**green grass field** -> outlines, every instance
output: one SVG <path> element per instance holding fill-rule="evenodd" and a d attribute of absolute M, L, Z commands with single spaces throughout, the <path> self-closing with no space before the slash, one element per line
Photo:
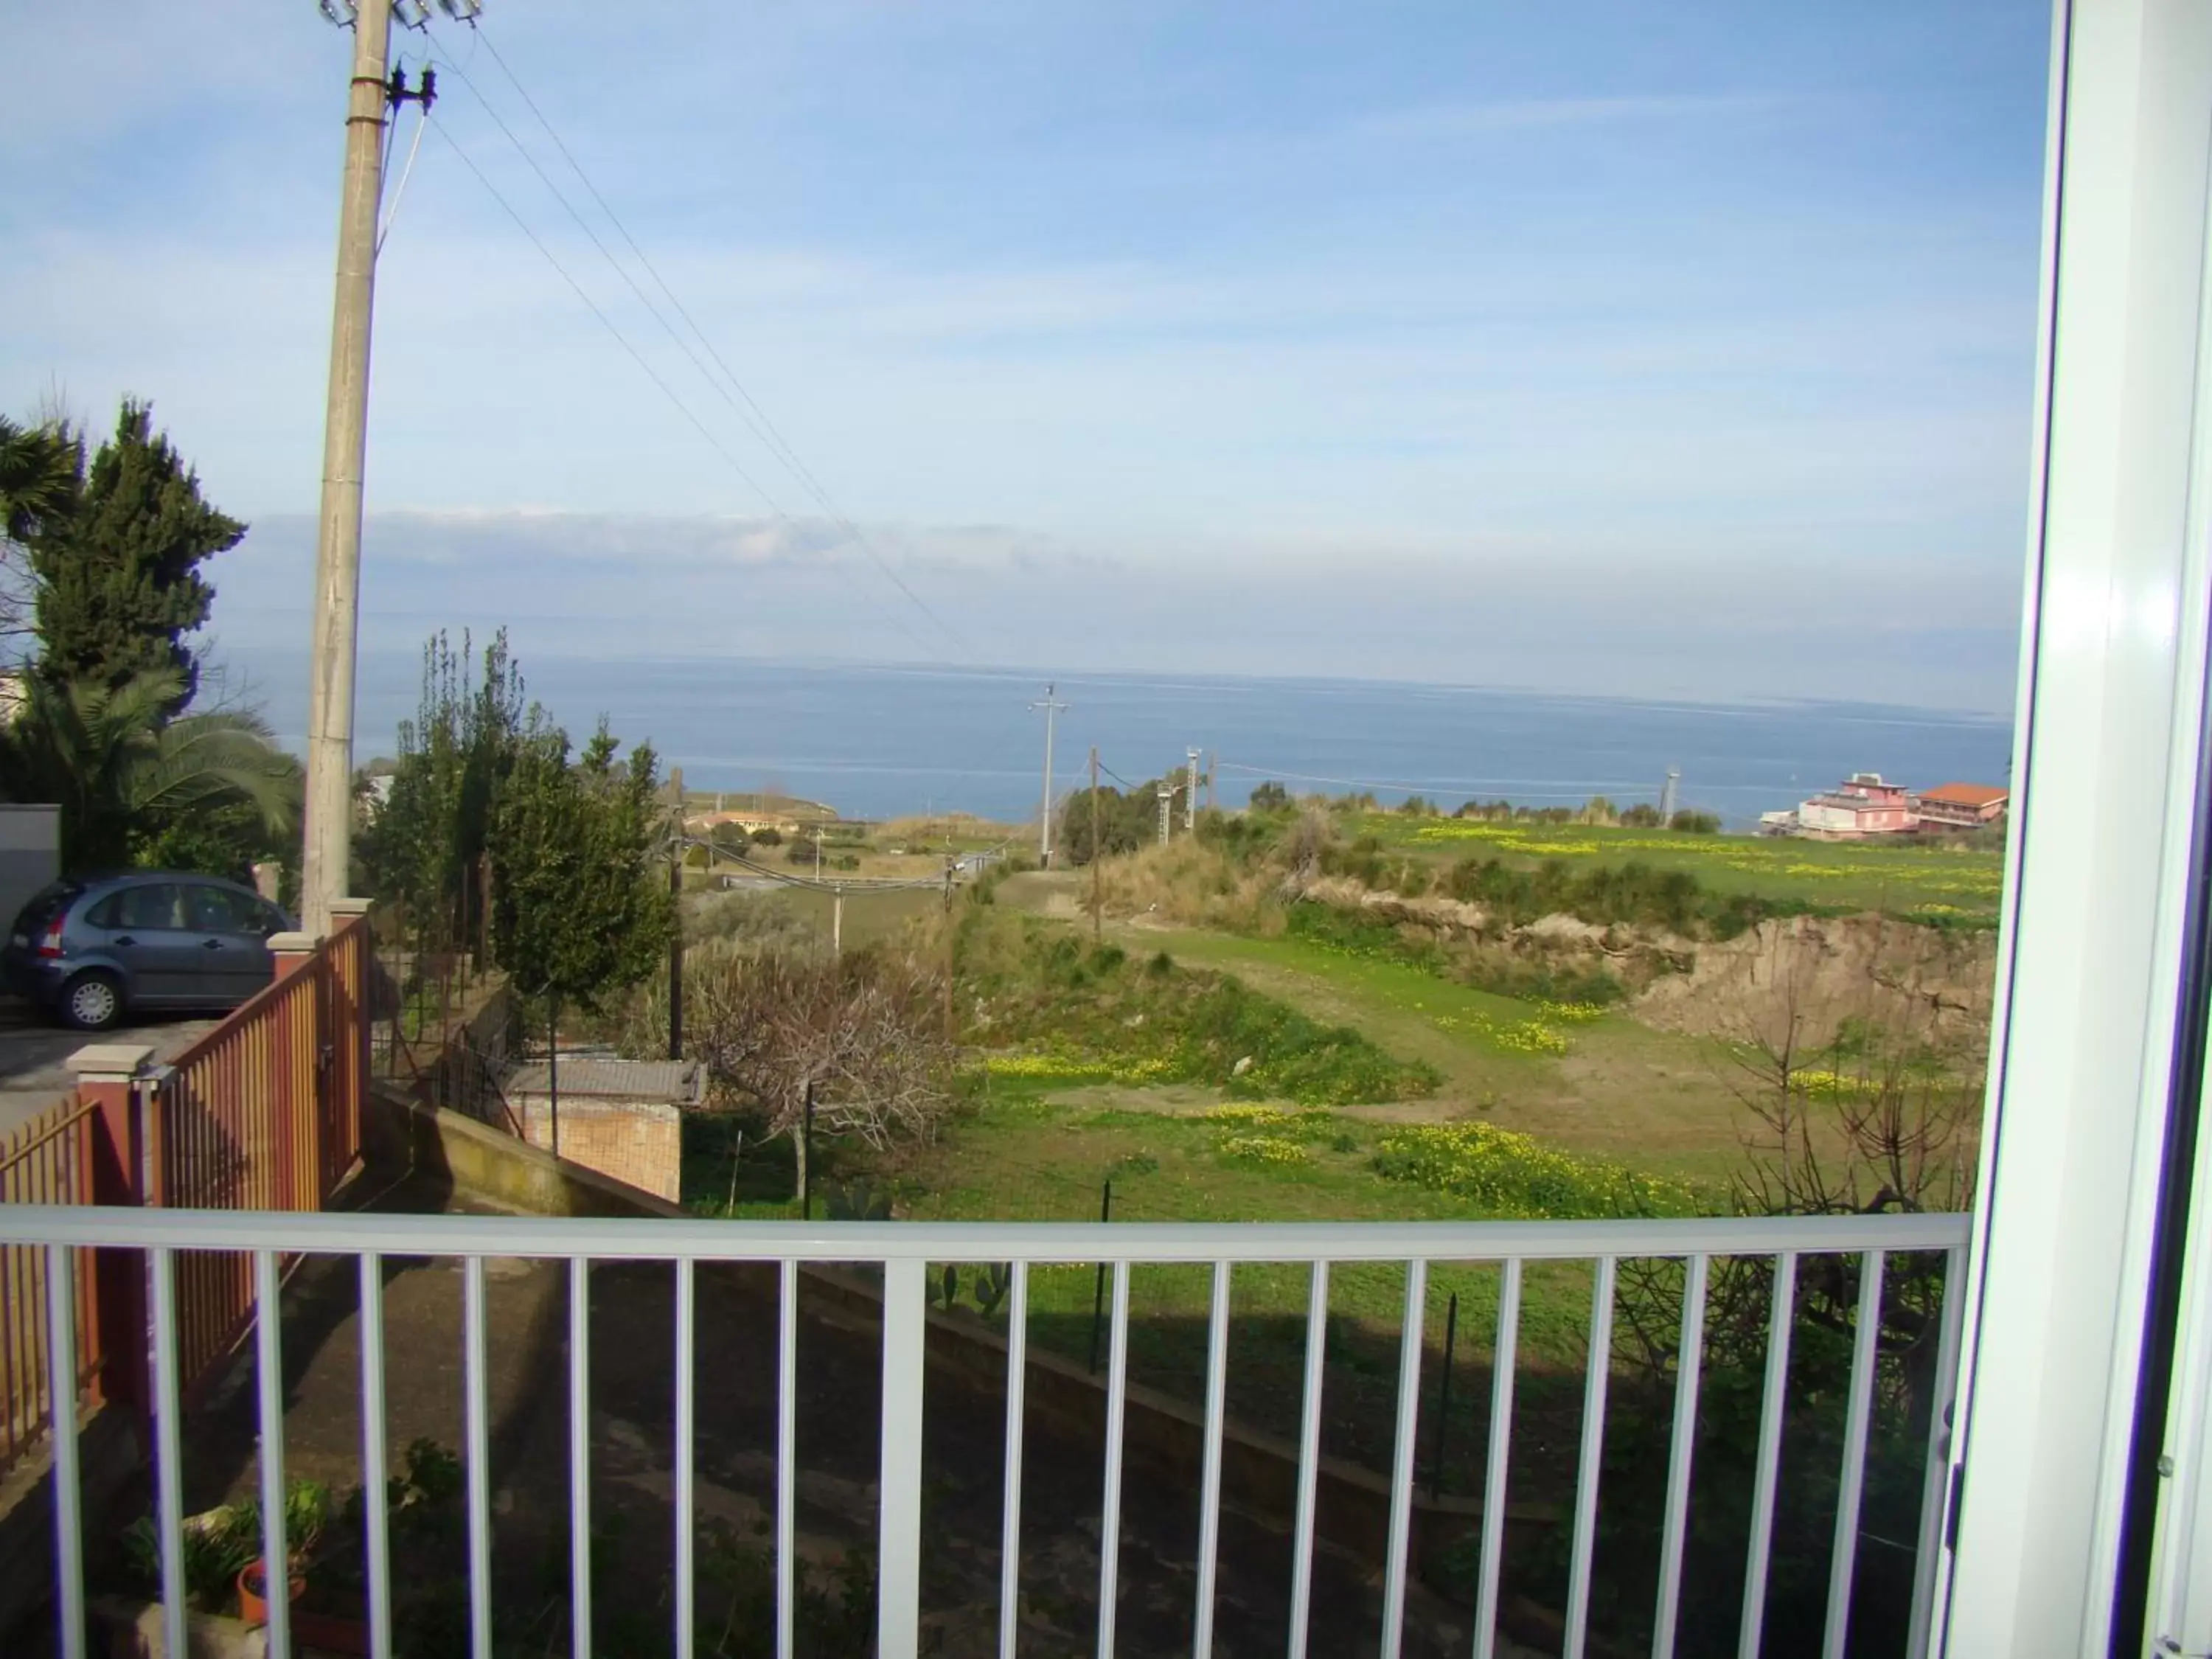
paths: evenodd
<path fill-rule="evenodd" d="M 1639 861 L 1664 871 L 1686 870 L 1712 890 L 1807 903 L 1822 908 L 1882 911 L 1929 921 L 1995 921 L 2001 891 L 2003 856 L 1996 851 L 1955 848 L 1933 843 L 1820 842 L 1791 838 L 1705 836 L 1592 826 L 1509 823 L 1374 812 L 1346 827 L 1352 836 L 1372 836 L 1386 846 L 1446 864 L 1473 856 L 1533 865 L 1552 858 L 1571 860 L 1579 870 Z"/>
<path fill-rule="evenodd" d="M 1148 949 L 1157 945 L 1192 965 L 1220 969 L 1327 1023 L 1352 1024 L 1394 1056 L 1428 1061 L 1445 1079 L 1425 1117 L 1476 1115 L 1579 1153 L 1627 1163 L 1654 1173 L 1710 1188 L 1721 1188 L 1742 1164 L 1747 1115 L 1734 1091 L 1745 1080 L 1726 1046 L 1717 1041 L 1655 1030 L 1618 1012 L 1565 1022 L 1536 1005 L 1464 987 L 1411 965 L 1348 955 L 1297 939 L 1267 939 L 1194 930 L 1145 934 Z M 1538 1032 L 1565 1047 L 1556 1053 L 1527 1041 Z"/>
<path fill-rule="evenodd" d="M 934 1146 L 869 1174 L 908 1219 L 1095 1220 L 1109 1181 L 1114 1220 L 1466 1220 L 1485 1212 L 1466 1200 L 1380 1176 L 1371 1166 L 1376 1146 L 1394 1126 L 1339 1114 L 1314 1114 L 1304 1134 L 1310 1162 L 1282 1167 L 1224 1152 L 1244 1125 L 1205 1115 L 1217 1107 L 1208 1091 L 1118 1088 L 1097 1075 L 1062 1070 L 1058 1075 L 994 1075 L 970 1111 Z M 1375 1468 L 1388 1468 L 1405 1303 L 1405 1269 L 1395 1265 L 1346 1265 L 1331 1273 L 1327 1450 Z M 1233 1273 L 1230 1409 L 1241 1421 L 1290 1439 L 1297 1435 L 1310 1270 L 1298 1264 L 1249 1264 Z M 1470 1491 L 1479 1467 L 1499 1280 L 1493 1266 L 1433 1263 L 1421 1316 L 1434 1411 L 1450 1299 L 1458 1297 L 1446 1489 Z M 1571 1426 L 1588 1350 L 1589 1269 L 1572 1262 L 1528 1268 L 1520 1331 L 1525 1411 Z M 1190 1401 L 1202 1397 L 1210 1270 L 1165 1266 L 1134 1268 L 1131 1282 L 1131 1379 Z M 700 1133 L 686 1167 L 685 1199 L 709 1212 L 763 1218 L 796 1216 L 784 1150 L 739 1170 L 739 1203 L 726 1208 L 731 1171 L 725 1150 Z M 1073 1359 L 1089 1361 L 1098 1280 L 1093 1267 L 1038 1267 L 1030 1277 L 1030 1340 Z M 1565 1462 L 1531 1461 L 1528 1491 L 1555 1497 Z M 974 1312 L 977 1263 L 956 1264 L 957 1303 Z M 830 1163 L 823 1186 L 861 1173 L 866 1162 L 849 1154 Z"/>

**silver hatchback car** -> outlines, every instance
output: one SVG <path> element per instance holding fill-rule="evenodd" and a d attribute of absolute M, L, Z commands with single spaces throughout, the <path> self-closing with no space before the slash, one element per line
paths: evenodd
<path fill-rule="evenodd" d="M 204 875 L 161 872 L 135 872 L 111 876 L 61 879 L 43 889 L 17 915 L 0 963 L 9 988 L 80 1030 L 106 1030 L 131 1012 L 228 1009 L 240 1005 L 270 982 L 274 965 L 267 939 L 293 927 L 286 914 L 240 884 Z"/>

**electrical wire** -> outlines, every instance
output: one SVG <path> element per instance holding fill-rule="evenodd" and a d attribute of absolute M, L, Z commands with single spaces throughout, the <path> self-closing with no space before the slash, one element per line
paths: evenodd
<path fill-rule="evenodd" d="M 394 191 L 382 225 L 377 233 L 374 252 L 380 254 L 394 223 L 421 145 L 423 131 L 429 120 L 428 109 L 419 111 L 416 130 L 408 152 L 401 176 Z"/>
<path fill-rule="evenodd" d="M 629 339 L 473 160 L 441 118 L 431 123 L 471 173 L 633 361 L 730 469 L 760 496 L 777 519 L 797 532 L 798 526 L 754 477 L 723 444 Z M 883 612 L 920 649 L 927 653 L 931 647 L 893 611 Z"/>
<path fill-rule="evenodd" d="M 461 64 L 445 56 L 439 59 L 451 67 L 533 171 L 668 337 L 769 453 L 872 562 L 880 572 L 972 665 L 977 659 L 965 640 L 898 574 L 860 529 L 840 509 L 693 319 L 488 36 L 471 18 L 471 38 L 482 43 L 613 227 L 744 402 L 741 406 L 690 343 L 686 341 L 523 143 Z"/>

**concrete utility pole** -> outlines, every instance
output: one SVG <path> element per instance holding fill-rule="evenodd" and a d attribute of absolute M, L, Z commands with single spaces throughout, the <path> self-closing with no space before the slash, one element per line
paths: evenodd
<path fill-rule="evenodd" d="M 672 768 L 668 788 L 672 801 L 670 887 L 674 922 L 670 941 L 668 1058 L 673 1061 L 683 1059 L 684 956 L 682 874 L 686 851 L 684 783 L 681 768 Z"/>
<path fill-rule="evenodd" d="M 1187 748 L 1187 772 L 1185 808 L 1185 826 L 1187 833 L 1194 831 L 1197 811 L 1200 751 L 1196 747 Z"/>
<path fill-rule="evenodd" d="M 1164 778 L 1158 784 L 1158 842 L 1164 847 L 1170 841 L 1174 786 Z"/>
<path fill-rule="evenodd" d="M 1043 700 L 1028 705 L 1032 712 L 1042 710 L 1046 714 L 1046 726 L 1043 789 L 1041 817 L 1040 842 L 1041 861 L 1044 867 L 1050 869 L 1052 860 L 1053 761 L 1054 726 L 1057 713 L 1065 711 L 1070 705 L 1055 700 L 1055 685 L 1048 683 Z"/>
<path fill-rule="evenodd" d="M 381 0 L 357 6 L 349 97 L 311 644 L 311 678 L 303 834 L 302 903 L 304 930 L 315 936 L 330 932 L 332 902 L 349 887 L 353 724 L 359 568 L 375 247 L 380 212 L 387 85 L 390 7 Z"/>
<path fill-rule="evenodd" d="M 1103 849 L 1101 835 L 1101 805 L 1099 790 L 1100 766 L 1097 748 L 1093 744 L 1089 756 L 1091 788 L 1091 863 L 1092 871 L 1091 897 L 1094 942 L 1097 943 L 1103 936 L 1103 908 L 1101 878 Z"/>

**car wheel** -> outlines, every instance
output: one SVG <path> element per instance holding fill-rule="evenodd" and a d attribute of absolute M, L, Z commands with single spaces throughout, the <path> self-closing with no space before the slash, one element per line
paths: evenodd
<path fill-rule="evenodd" d="M 81 1030 L 100 1030 L 113 1026 L 121 1018 L 124 1005 L 120 988 L 111 975 L 90 971 L 77 976 L 65 986 L 58 1006 L 65 1023 Z"/>

